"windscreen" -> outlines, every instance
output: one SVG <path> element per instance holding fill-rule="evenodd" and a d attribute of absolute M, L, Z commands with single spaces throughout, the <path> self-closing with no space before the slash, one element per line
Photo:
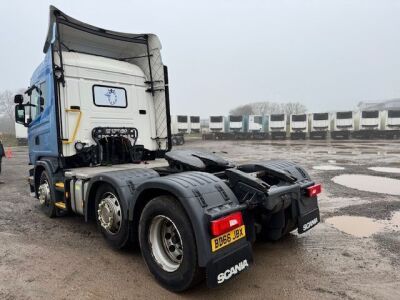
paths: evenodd
<path fill-rule="evenodd" d="M 328 113 L 316 113 L 314 114 L 313 115 L 313 120 L 328 120 Z"/>
<path fill-rule="evenodd" d="M 389 110 L 388 113 L 388 117 L 391 118 L 400 118 L 400 110 Z"/>
<path fill-rule="evenodd" d="M 378 118 L 379 116 L 379 111 L 363 111 L 362 114 L 362 118 Z"/>
<path fill-rule="evenodd" d="M 273 121 L 284 121 L 284 114 L 272 114 L 270 120 Z"/>
<path fill-rule="evenodd" d="M 353 114 L 352 115 L 352 111 L 348 111 L 350 112 L 337 112 L 336 114 L 336 118 L 339 119 L 351 119 Z"/>
<path fill-rule="evenodd" d="M 177 116 L 177 119 L 178 123 L 187 123 L 188 118 L 186 117 L 188 116 Z"/>
<path fill-rule="evenodd" d="M 214 123 L 218 123 L 223 122 L 223 117 L 221 116 L 211 116 L 210 118 L 210 122 Z"/>
<path fill-rule="evenodd" d="M 306 121 L 306 115 L 304 114 L 302 115 L 292 115 L 292 121 L 297 122 L 302 122 Z"/>
<path fill-rule="evenodd" d="M 243 117 L 241 116 L 229 116 L 230 123 L 231 122 L 242 122 Z"/>
<path fill-rule="evenodd" d="M 261 124 L 262 124 L 262 116 L 254 116 L 254 123 Z"/>
<path fill-rule="evenodd" d="M 193 123 L 200 123 L 200 117 L 198 116 L 191 116 L 190 118 L 190 122 Z"/>

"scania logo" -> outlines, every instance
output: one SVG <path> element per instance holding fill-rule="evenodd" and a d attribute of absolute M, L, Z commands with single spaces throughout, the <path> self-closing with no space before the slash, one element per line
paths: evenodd
<path fill-rule="evenodd" d="M 218 273 L 217 280 L 218 284 L 220 284 L 229 279 L 234 275 L 235 275 L 243 270 L 247 267 L 249 267 L 247 260 L 248 259 L 246 259 L 232 267 L 219 274 Z"/>
<path fill-rule="evenodd" d="M 110 104 L 110 105 L 114 105 L 117 101 L 118 99 L 115 89 L 110 88 L 105 95 L 107 98 Z"/>
<path fill-rule="evenodd" d="M 318 223 L 318 218 L 314 218 L 314 219 L 310 221 L 303 225 L 303 231 L 305 231 L 309 229 Z"/>

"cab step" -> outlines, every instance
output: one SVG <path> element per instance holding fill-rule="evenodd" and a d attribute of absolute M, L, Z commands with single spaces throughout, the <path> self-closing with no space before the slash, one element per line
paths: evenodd
<path fill-rule="evenodd" d="M 66 208 L 66 203 L 64 202 L 55 202 L 54 204 L 57 208 L 65 210 Z"/>
<path fill-rule="evenodd" d="M 53 185 L 55 185 L 55 189 L 60 192 L 64 192 L 65 187 L 64 182 L 57 182 Z"/>

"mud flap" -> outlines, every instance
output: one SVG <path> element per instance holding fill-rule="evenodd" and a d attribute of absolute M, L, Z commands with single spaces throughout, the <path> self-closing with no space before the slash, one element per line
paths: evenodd
<path fill-rule="evenodd" d="M 235 250 L 226 252 L 225 254 L 213 259 L 208 263 L 206 268 L 207 282 L 207 287 L 216 287 L 221 284 L 237 275 L 242 272 L 248 269 L 253 260 L 251 245 L 248 241 Z"/>
<path fill-rule="evenodd" d="M 298 216 L 297 221 L 298 219 L 298 232 L 299 234 L 303 233 L 307 231 L 316 225 L 320 222 L 320 216 L 317 197 L 312 197 L 300 196 L 299 200 L 295 202 L 297 202 Z"/>
<path fill-rule="evenodd" d="M 320 222 L 320 217 L 319 210 L 318 208 L 304 215 L 300 215 L 298 218 L 298 232 L 299 234 L 303 233 L 307 231 L 316 225 Z"/>

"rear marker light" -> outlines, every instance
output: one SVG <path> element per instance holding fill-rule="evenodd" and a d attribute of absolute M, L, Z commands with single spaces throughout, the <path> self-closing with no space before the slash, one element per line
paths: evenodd
<path fill-rule="evenodd" d="M 312 186 L 311 186 L 307 188 L 307 193 L 308 197 L 315 197 L 319 194 L 321 193 L 322 189 L 322 188 L 321 184 L 317 184 Z"/>
<path fill-rule="evenodd" d="M 214 236 L 218 236 L 243 225 L 242 213 L 240 212 L 236 212 L 227 216 L 211 221 L 211 234 Z"/>

